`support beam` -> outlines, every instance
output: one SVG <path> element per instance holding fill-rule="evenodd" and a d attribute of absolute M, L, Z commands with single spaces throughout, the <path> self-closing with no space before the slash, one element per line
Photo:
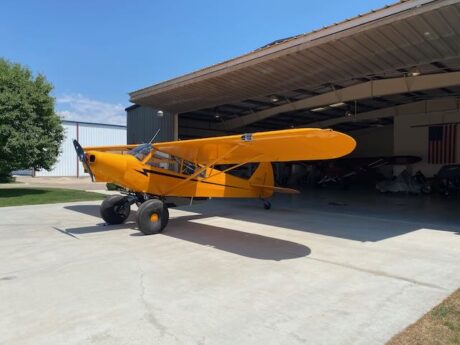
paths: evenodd
<path fill-rule="evenodd" d="M 394 106 L 358 114 L 356 116 L 335 118 L 327 120 L 314 122 L 300 126 L 304 128 L 326 128 L 340 124 L 351 123 L 382 118 L 399 116 L 404 115 L 449 112 L 458 112 L 460 109 L 460 99 L 453 97 L 449 98 L 445 98 L 430 100 L 420 101 L 412 103 Z"/>
<path fill-rule="evenodd" d="M 176 142 L 179 138 L 179 115 L 180 114 L 177 113 L 173 114 L 174 120 L 174 139 Z"/>
<path fill-rule="evenodd" d="M 341 102 L 347 102 L 386 96 L 403 93 L 420 91 L 460 85 L 460 72 L 451 72 L 435 74 L 423 75 L 412 77 L 405 77 L 375 80 L 370 81 L 347 87 L 297 101 L 292 102 L 268 109 L 256 112 L 220 123 L 217 127 L 218 129 L 233 130 L 276 115 L 281 113 L 298 110 L 315 108 Z"/>

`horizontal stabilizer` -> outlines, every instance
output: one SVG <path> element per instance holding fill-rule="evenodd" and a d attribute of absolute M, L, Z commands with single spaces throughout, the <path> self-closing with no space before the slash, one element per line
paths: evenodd
<path fill-rule="evenodd" d="M 288 194 L 299 194 L 301 193 L 297 190 L 289 188 L 278 187 L 272 186 L 263 185 L 251 184 L 252 187 L 268 189 L 273 190 L 273 192 Z"/>

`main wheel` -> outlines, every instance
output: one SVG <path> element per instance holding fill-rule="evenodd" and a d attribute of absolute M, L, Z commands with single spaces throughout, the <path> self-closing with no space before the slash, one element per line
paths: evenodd
<path fill-rule="evenodd" d="M 168 222 L 169 218 L 169 212 L 167 206 L 161 200 L 155 199 L 151 199 L 144 202 L 139 208 L 137 212 L 137 219 L 136 219 L 139 230 L 146 235 L 151 235 L 156 233 L 160 233 L 166 226 Z"/>
<path fill-rule="evenodd" d="M 124 222 L 128 217 L 130 213 L 130 204 L 127 197 L 122 195 L 112 195 L 105 198 L 100 207 L 100 214 L 104 221 L 109 224 L 120 224 Z"/>
<path fill-rule="evenodd" d="M 264 209 L 269 210 L 271 207 L 271 203 L 268 201 L 264 201 Z"/>

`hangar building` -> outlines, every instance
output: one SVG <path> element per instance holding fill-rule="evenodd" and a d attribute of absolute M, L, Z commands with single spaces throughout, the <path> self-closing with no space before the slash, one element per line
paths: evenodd
<path fill-rule="evenodd" d="M 399 2 L 312 32 L 278 40 L 236 58 L 154 85 L 130 93 L 130 100 L 135 104 L 128 108 L 128 143 L 148 141 L 158 128 L 164 128 L 161 140 L 185 139 L 230 134 L 304 127 L 330 128 L 347 133 L 355 138 L 358 144 L 352 157 L 405 156 L 417 156 L 420 160 L 412 166 L 413 171 L 419 170 L 428 177 L 433 176 L 444 165 L 459 162 L 460 150 L 458 136 L 460 117 L 460 0 L 410 0 Z"/>
<path fill-rule="evenodd" d="M 83 122 L 64 120 L 62 123 L 65 133 L 65 137 L 61 147 L 61 152 L 56 163 L 50 171 L 42 170 L 35 172 L 35 176 L 72 176 L 74 177 L 89 176 L 84 170 L 82 165 L 75 153 L 74 147 L 72 141 L 76 138 L 82 146 L 89 146 L 118 145 L 126 143 L 126 126 L 106 124 Z"/>

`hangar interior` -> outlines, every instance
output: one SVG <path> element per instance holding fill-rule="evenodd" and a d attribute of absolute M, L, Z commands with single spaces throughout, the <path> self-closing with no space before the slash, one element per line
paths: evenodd
<path fill-rule="evenodd" d="M 420 193 L 426 185 L 426 180 L 446 173 L 453 193 L 459 193 L 459 169 L 460 143 L 457 138 L 460 119 L 460 0 L 410 0 L 401 2 L 308 33 L 277 40 L 242 56 L 130 93 L 130 98 L 134 105 L 128 109 L 128 142 L 148 141 L 158 127 L 164 129 L 160 140 L 184 139 L 302 127 L 329 128 L 349 134 L 357 140 L 357 147 L 351 155 L 337 163 L 316 162 L 312 165 L 305 162 L 290 164 L 277 164 L 276 169 L 278 183 L 301 186 L 318 183 L 344 185 L 365 181 L 368 176 L 372 187 L 378 181 L 387 180 L 380 191 L 393 191 L 401 186 L 391 185 L 392 181 L 404 182 L 406 190 L 401 191 Z M 411 182 L 417 183 L 417 188 L 412 190 Z"/>

